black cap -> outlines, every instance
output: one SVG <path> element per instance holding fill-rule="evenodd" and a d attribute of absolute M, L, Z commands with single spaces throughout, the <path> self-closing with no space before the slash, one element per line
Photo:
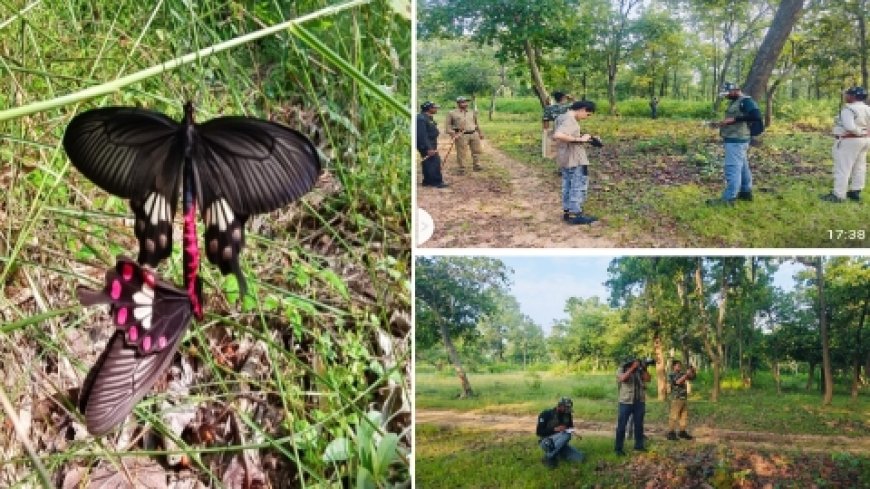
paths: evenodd
<path fill-rule="evenodd" d="M 566 96 L 567 95 L 563 92 L 559 91 L 556 91 L 552 93 L 554 100 L 558 102 L 560 100 Z"/>
<path fill-rule="evenodd" d="M 720 91 L 720 95 L 722 95 L 726 94 L 731 91 L 735 90 L 739 90 L 741 88 L 738 83 L 726 82 L 721 86 Z"/>
<path fill-rule="evenodd" d="M 562 406 L 566 407 L 569 411 L 573 408 L 573 403 L 571 399 L 567 397 L 562 397 L 559 401 L 557 405 L 558 406 Z"/>
<path fill-rule="evenodd" d="M 574 111 L 582 109 L 586 109 L 586 112 L 594 113 L 596 109 L 596 106 L 594 102 L 585 100 L 577 101 L 572 103 L 569 107 L 569 109 Z"/>
<path fill-rule="evenodd" d="M 433 108 L 437 108 L 441 107 L 438 104 L 431 101 L 425 101 L 421 106 L 421 111 L 426 112 Z"/>
<path fill-rule="evenodd" d="M 460 96 L 456 98 L 456 102 L 466 102 L 470 99 L 464 96 Z"/>
<path fill-rule="evenodd" d="M 846 94 L 851 95 L 859 99 L 859 100 L 863 100 L 867 98 L 867 91 L 863 87 L 857 86 L 853 86 L 844 91 Z"/>

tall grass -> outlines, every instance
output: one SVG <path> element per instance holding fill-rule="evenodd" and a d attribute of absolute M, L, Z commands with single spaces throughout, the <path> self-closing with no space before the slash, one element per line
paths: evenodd
<path fill-rule="evenodd" d="M 116 445 L 113 436 L 99 442 L 84 434 L 72 398 L 112 328 L 103 312 L 77 307 L 76 285 L 97 286 L 116 255 L 136 253 L 126 202 L 101 191 L 70 166 L 59 144 L 66 124 L 78 111 L 109 105 L 138 105 L 179 118 L 183 101 L 194 100 L 200 122 L 219 115 L 242 114 L 275 119 L 309 134 L 326 157 L 326 173 L 318 187 L 301 202 L 273 214 L 251 217 L 241 263 L 255 299 L 239 305 L 235 280 L 221 276 L 209 263 L 201 267 L 207 299 L 205 320 L 192 328 L 181 349 L 195 364 L 197 393 L 184 401 L 201 413 L 233 412 L 243 422 L 242 437 L 225 435 L 214 447 L 185 438 L 175 441 L 192 462 L 193 476 L 210 485 L 219 485 L 231 455 L 246 447 L 275 462 L 267 473 L 273 487 L 329 485 L 364 472 L 356 434 L 371 408 L 398 415 L 388 423 L 408 450 L 410 441 L 401 421 L 410 414 L 395 407 L 394 390 L 409 386 L 407 328 L 398 318 L 410 310 L 410 180 L 409 175 L 410 21 L 388 3 L 363 0 L 341 3 L 322 0 L 234 2 L 165 0 L 154 4 L 124 0 L 111 4 L 79 0 L 53 0 L 34 3 L 15 1 L 0 8 L 0 109 L 19 108 L 21 113 L 0 122 L 0 289 L 0 374 L 5 380 L 2 387 L 25 422 L 26 433 L 39 449 L 36 455 L 59 482 L 73 470 L 107 458 L 116 467 L 132 454 L 163 459 L 171 452 L 163 445 L 152 451 Z M 26 487 L 38 484 L 19 438 L 0 436 L 0 487 Z M 245 357 L 227 360 L 227 351 L 247 352 L 256 340 L 266 347 L 261 373 L 254 380 L 238 372 Z M 172 432 L 154 413 L 166 394 L 155 394 L 135 409 L 160 433 Z M 346 461 L 326 461 L 324 453 L 335 440 L 347 440 L 354 448 Z M 407 464 L 396 463 L 390 472 L 372 475 L 380 485 L 408 480 Z M 181 283 L 179 246 L 158 272 L 169 280 Z M 252 41 L 245 34 L 305 16 L 299 25 Z M 201 50 L 233 39 L 239 45 L 213 55 Z M 168 70 L 168 62 L 198 51 L 191 61 Z M 111 92 L 94 97 L 92 88 L 114 80 Z M 242 407 L 251 400 L 262 409 L 255 417 Z M 388 338 L 396 349 L 385 353 L 377 338 Z M 124 76 L 147 73 L 134 83 Z"/>

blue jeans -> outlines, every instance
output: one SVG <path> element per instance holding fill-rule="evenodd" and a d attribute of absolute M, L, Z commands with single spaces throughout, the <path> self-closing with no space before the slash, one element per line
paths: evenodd
<path fill-rule="evenodd" d="M 726 143 L 724 145 L 725 154 L 724 167 L 724 173 L 726 182 L 726 186 L 722 196 L 722 200 L 733 200 L 737 198 L 738 192 L 747 192 L 751 191 L 752 185 L 752 177 L 747 156 L 749 143 Z"/>
<path fill-rule="evenodd" d="M 548 460 L 552 462 L 557 462 L 558 460 L 562 460 L 572 462 L 582 462 L 584 458 L 584 454 L 580 451 L 574 448 L 570 444 L 566 444 Z"/>
<path fill-rule="evenodd" d="M 634 437 L 635 441 L 634 448 L 637 449 L 643 448 L 643 423 L 645 411 L 645 402 L 636 402 L 632 404 L 619 403 L 618 408 L 618 415 L 615 448 L 617 452 L 623 450 L 626 427 L 628 422 L 628 418 L 631 417 L 634 425 Z"/>
<path fill-rule="evenodd" d="M 586 199 L 588 183 L 588 172 L 586 164 L 570 168 L 562 168 L 562 202 L 563 210 L 574 213 L 582 213 L 582 205 Z"/>

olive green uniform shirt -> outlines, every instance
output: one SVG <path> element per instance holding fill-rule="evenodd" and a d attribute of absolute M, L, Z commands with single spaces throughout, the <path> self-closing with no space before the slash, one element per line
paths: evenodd
<path fill-rule="evenodd" d="M 463 133 L 475 131 L 478 129 L 477 122 L 476 113 L 470 109 L 462 110 L 457 108 L 449 112 L 446 121 L 448 132 L 452 133 L 457 130 Z"/>

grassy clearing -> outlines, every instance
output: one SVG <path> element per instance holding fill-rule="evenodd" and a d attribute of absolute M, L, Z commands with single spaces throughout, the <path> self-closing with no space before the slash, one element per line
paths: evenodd
<path fill-rule="evenodd" d="M 552 471 L 540 463 L 541 453 L 532 434 L 502 433 L 463 429 L 454 429 L 425 424 L 416 426 L 417 448 L 415 474 L 416 486 L 422 489 L 446 487 L 477 488 L 523 487 L 530 488 L 569 487 L 588 488 L 615 487 L 621 488 L 648 487 L 772 487 L 793 488 L 814 487 L 837 488 L 863 487 L 870 483 L 870 457 L 838 453 L 835 449 L 829 454 L 805 454 L 785 448 L 776 452 L 718 445 L 653 443 L 648 454 L 623 459 L 614 456 L 611 438 L 590 437 L 572 441 L 572 445 L 584 452 L 587 460 L 577 465 L 562 464 Z"/>
<path fill-rule="evenodd" d="M 120 467 L 137 459 L 167 464 L 157 468 L 166 478 L 169 453 L 185 453 L 190 469 L 184 477 L 219 487 L 244 447 L 256 458 L 246 467 L 272 487 L 324 487 L 368 473 L 379 483 L 408 481 L 409 412 L 404 393 L 410 384 L 409 369 L 410 237 L 409 114 L 395 107 L 407 106 L 410 98 L 410 22 L 384 2 L 365 2 L 336 13 L 325 0 L 282 3 L 159 2 L 117 2 L 110 9 L 93 2 L 59 0 L 37 3 L 16 17 L 27 1 L 0 8 L 0 107 L 25 106 L 85 89 L 274 24 L 328 8 L 304 25 L 315 43 L 285 31 L 120 88 L 112 94 L 0 122 L 0 271 L 0 347 L 2 391 L 11 401 L 40 460 L 59 484 L 78 469 Z M 196 377 L 190 396 L 177 401 L 215 429 L 208 442 L 171 429 L 160 415 L 166 386 L 139 404 L 135 412 L 160 436 L 156 444 L 124 443 L 113 435 L 97 441 L 85 433 L 74 405 L 75 393 L 113 328 L 104 311 L 80 308 L 74 292 L 77 285 L 97 286 L 118 254 L 136 255 L 128 203 L 99 190 L 68 164 L 60 143 L 66 123 L 80 110 L 107 105 L 140 105 L 178 118 L 186 99 L 194 100 L 199 121 L 233 113 L 273 118 L 309 134 L 327 158 L 325 174 L 317 188 L 296 205 L 249 219 L 241 265 L 256 299 L 239 305 L 236 283 L 205 262 L 201 268 L 206 299 L 206 320 L 192 327 L 181 349 Z M 33 464 L 11 429 L 0 435 L 0 487 L 38 486 Z M 370 408 L 392 417 L 377 431 L 394 433 L 402 447 L 392 464 L 374 467 L 368 455 L 382 440 L 365 433 Z M 158 271 L 169 280 L 181 284 L 180 246 Z M 327 447 L 338 439 L 349 442 L 347 461 L 324 461 Z M 8 411 L 0 411 L 0 422 L 9 423 Z M 127 423 L 126 432 L 131 435 L 136 423 Z M 264 354 L 253 355 L 255 342 Z M 239 426 L 229 431 L 231 416 Z"/>
<path fill-rule="evenodd" d="M 870 207 L 867 203 L 834 205 L 820 201 L 818 196 L 830 192 L 832 139 L 826 135 L 828 122 L 795 112 L 795 122 L 779 121 L 765 133 L 763 146 L 750 148 L 756 200 L 751 203 L 740 202 L 732 209 L 710 209 L 703 203 L 706 199 L 720 196 L 724 183 L 721 169 L 723 152 L 717 131 L 704 127 L 699 119 L 670 118 L 654 120 L 643 117 L 610 117 L 601 111 L 581 125 L 584 129 L 601 136 L 607 145 L 600 150 L 591 149 L 589 213 L 605 218 L 602 225 L 622 246 L 645 246 L 666 244 L 677 247 L 864 247 L 870 245 Z M 509 112 L 519 108 L 509 106 L 505 112 L 497 112 L 491 122 L 482 116 L 481 123 L 490 141 L 513 158 L 540 170 L 548 178 L 558 179 L 553 161 L 540 157 L 540 110 Z M 835 230 L 852 230 L 860 232 L 838 234 Z"/>
<path fill-rule="evenodd" d="M 853 401 L 844 385 L 837 385 L 832 406 L 822 407 L 820 393 L 804 391 L 806 376 L 785 375 L 783 379 L 783 395 L 777 395 L 770 374 L 759 373 L 753 381 L 753 388 L 745 389 L 736 375 L 724 376 L 719 403 L 709 402 L 710 372 L 701 372 L 694 383 L 690 403 L 690 425 L 748 431 L 761 431 L 786 434 L 803 434 L 865 436 L 870 426 L 870 395 L 865 391 Z M 571 396 L 574 402 L 574 417 L 579 420 L 614 422 L 616 409 L 616 381 L 613 373 L 562 375 L 546 373 L 531 373 L 469 374 L 469 380 L 477 395 L 470 399 L 458 399 L 458 381 L 453 375 L 418 372 L 416 376 L 416 408 L 421 409 L 445 409 L 529 416 L 532 428 L 535 416 L 542 410 L 553 406 L 561 396 Z M 667 403 L 656 400 L 654 384 L 649 383 L 647 395 L 647 424 L 663 424 L 667 422 Z"/>

